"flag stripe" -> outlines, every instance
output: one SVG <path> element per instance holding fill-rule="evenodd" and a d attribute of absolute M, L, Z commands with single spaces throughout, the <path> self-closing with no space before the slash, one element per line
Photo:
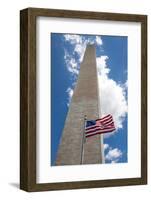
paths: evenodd
<path fill-rule="evenodd" d="M 115 122 L 111 121 L 107 124 L 106 124 L 102 126 L 106 127 L 110 125 L 114 125 L 114 123 Z"/>
<path fill-rule="evenodd" d="M 108 120 L 101 122 L 103 121 L 98 121 L 98 123 L 100 123 L 104 125 L 114 120 L 112 119 L 114 118 L 109 118 Z"/>
<path fill-rule="evenodd" d="M 112 116 L 111 116 L 107 118 L 102 120 L 103 119 L 97 120 L 97 122 L 104 123 L 105 123 L 110 120 L 113 120 Z"/>
<path fill-rule="evenodd" d="M 103 120 L 109 117 L 113 117 L 109 114 L 101 118 L 101 120 Z M 100 120 L 100 117 L 99 119 L 96 119 L 96 121 Z"/>
<path fill-rule="evenodd" d="M 100 129 L 102 129 L 112 126 L 116 127 L 114 126 L 114 122 L 111 123 L 105 126 L 97 126 L 93 128 L 86 130 L 86 132 L 92 131 L 99 128 Z"/>
<path fill-rule="evenodd" d="M 99 131 L 94 132 L 86 135 L 86 138 L 92 136 L 99 134 L 102 134 L 112 132 L 116 130 L 117 129 L 113 128 L 111 129 Z"/>
<path fill-rule="evenodd" d="M 99 130 L 99 131 L 106 130 L 111 128 L 115 128 L 114 125 L 109 125 L 111 126 L 103 127 L 104 128 L 98 127 L 97 128 L 84 132 L 87 134 L 92 133 Z"/>
<path fill-rule="evenodd" d="M 109 128 L 104 130 L 98 130 L 91 133 L 86 134 L 86 136 L 91 135 L 97 133 L 111 132 L 115 130 L 115 127 L 111 127 L 113 128 Z"/>
<path fill-rule="evenodd" d="M 87 128 L 86 129 L 86 130 L 90 130 L 100 126 L 96 125 L 92 125 L 94 126 L 91 126 Z"/>

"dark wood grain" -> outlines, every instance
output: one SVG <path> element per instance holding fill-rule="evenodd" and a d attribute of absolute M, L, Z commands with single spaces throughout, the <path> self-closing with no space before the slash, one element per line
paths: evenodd
<path fill-rule="evenodd" d="M 29 181 L 28 179 L 29 177 L 27 176 L 29 168 L 28 167 L 28 146 L 27 142 L 28 136 L 27 134 L 28 130 L 28 118 L 27 114 L 28 110 L 28 96 L 27 98 L 28 92 L 28 75 L 27 77 L 28 71 L 28 25 L 28 10 L 24 11 L 26 12 L 21 12 L 20 19 L 20 188 L 23 189 L 27 190 L 28 188 Z"/>
<path fill-rule="evenodd" d="M 54 17 L 69 18 L 89 19 L 92 20 L 103 20 L 120 21 L 136 22 L 140 22 L 144 21 L 144 15 L 130 14 L 112 13 L 101 12 L 83 11 L 65 10 L 56 9 L 52 9 L 36 8 L 29 8 L 33 15 L 36 16 Z"/>
<path fill-rule="evenodd" d="M 141 176 L 145 183 L 147 183 L 147 16 L 145 16 L 144 19 L 141 24 Z"/>
<path fill-rule="evenodd" d="M 36 182 L 36 36 L 35 38 L 36 31 L 36 27 L 35 23 L 36 21 L 34 16 L 30 15 L 30 10 L 26 9 L 21 12 L 20 17 L 20 188 L 29 191 L 33 188 Z"/>
<path fill-rule="evenodd" d="M 28 8 L 20 11 L 20 188 L 26 191 L 35 191 L 58 190 L 69 189 L 92 188 L 115 186 L 135 185 L 146 184 L 147 182 L 147 16 L 143 15 L 126 14 L 112 13 L 95 12 L 64 10 L 58 10 L 35 8 Z M 95 20 L 127 21 L 130 22 L 141 22 L 141 178 L 116 179 L 112 180 L 96 180 L 72 182 L 58 183 L 51 183 L 37 184 L 36 181 L 36 18 L 39 16 L 52 17 L 71 18 Z"/>

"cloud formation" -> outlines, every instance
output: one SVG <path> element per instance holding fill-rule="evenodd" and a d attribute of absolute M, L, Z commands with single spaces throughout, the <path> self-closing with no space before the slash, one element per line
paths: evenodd
<path fill-rule="evenodd" d="M 68 95 L 68 106 L 69 106 L 71 99 L 73 95 L 73 90 L 70 86 L 66 91 Z"/>
<path fill-rule="evenodd" d="M 103 143 L 103 147 L 105 158 L 105 160 L 108 164 L 108 162 L 111 163 L 115 163 L 119 162 L 119 161 L 122 157 L 123 156 L 123 152 L 118 148 L 112 148 L 109 144 L 105 143 L 104 145 Z"/>
<path fill-rule="evenodd" d="M 122 85 L 117 83 L 117 82 L 110 78 L 109 79 L 110 68 L 107 64 L 107 60 L 109 59 L 108 55 L 101 55 L 96 58 L 98 74 L 99 92 L 99 94 L 101 94 L 100 100 L 101 110 L 101 115 L 103 116 L 110 113 L 112 115 L 115 122 L 116 130 L 117 130 L 123 127 L 123 125 L 122 124 L 127 112 L 127 105 L 126 94 L 125 90 L 127 85 L 127 82 Z M 65 53 L 64 58 L 65 58 L 66 66 L 71 75 L 73 79 L 73 85 L 71 86 L 67 89 L 68 97 L 68 105 L 73 95 L 73 90 L 79 71 L 81 61 L 82 61 L 85 50 L 87 44 L 95 44 L 97 48 L 101 51 L 102 50 L 103 42 L 101 38 L 101 36 L 85 36 L 68 34 L 64 34 L 64 38 L 65 42 L 68 42 L 72 47 L 73 48 L 73 52 L 69 51 L 70 50 L 65 49 Z M 107 137 L 116 132 L 114 132 L 112 133 L 105 134 L 105 137 Z"/>
<path fill-rule="evenodd" d="M 121 150 L 117 148 L 112 149 L 111 147 L 105 157 L 105 161 L 106 160 L 112 163 L 117 163 L 122 156 L 123 155 Z"/>
<path fill-rule="evenodd" d="M 65 49 L 65 56 L 64 56 L 67 68 L 72 75 L 74 76 L 75 74 L 78 75 L 78 71 L 74 70 L 76 69 L 74 68 L 79 69 L 80 65 L 80 63 L 83 59 L 84 54 L 87 44 L 96 44 L 98 46 L 104 45 L 103 44 L 102 40 L 100 36 L 94 36 L 88 37 L 86 38 L 85 36 L 70 34 L 64 34 L 64 37 L 65 41 L 72 45 L 73 49 L 73 51 L 71 54 L 70 50 Z M 75 62 L 75 57 L 77 57 L 76 62 L 75 64 L 74 60 Z"/>
<path fill-rule="evenodd" d="M 110 69 L 107 65 L 108 56 L 101 56 L 97 58 L 98 77 L 100 98 L 101 112 L 102 116 L 106 115 L 110 113 L 113 117 L 115 123 L 116 129 L 122 128 L 123 127 L 122 124 L 123 120 L 126 115 L 127 111 L 127 104 L 125 92 L 125 85 L 121 85 L 112 79 L 109 78 Z"/>
<path fill-rule="evenodd" d="M 109 144 L 103 144 L 103 148 L 105 152 L 109 147 Z"/>

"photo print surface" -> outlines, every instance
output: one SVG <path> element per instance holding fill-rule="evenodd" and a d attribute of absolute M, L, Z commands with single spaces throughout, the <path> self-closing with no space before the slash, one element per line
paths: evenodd
<path fill-rule="evenodd" d="M 124 163 L 128 162 L 128 153 L 127 140 L 128 136 L 127 129 L 128 105 L 127 101 L 128 97 L 127 62 L 127 55 L 128 37 L 124 36 L 95 35 L 60 33 L 51 33 L 50 37 L 51 59 L 51 133 L 50 166 L 69 165 L 94 164 Z"/>

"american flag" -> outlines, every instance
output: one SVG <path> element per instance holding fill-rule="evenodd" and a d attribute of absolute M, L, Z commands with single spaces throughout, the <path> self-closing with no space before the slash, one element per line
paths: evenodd
<path fill-rule="evenodd" d="M 99 119 L 93 120 L 87 120 L 86 122 L 85 131 L 85 135 L 86 139 L 88 137 L 94 136 L 92 135 L 102 134 L 115 131 L 115 127 L 112 115 L 108 114 L 110 115 L 106 115 L 106 116 Z"/>

